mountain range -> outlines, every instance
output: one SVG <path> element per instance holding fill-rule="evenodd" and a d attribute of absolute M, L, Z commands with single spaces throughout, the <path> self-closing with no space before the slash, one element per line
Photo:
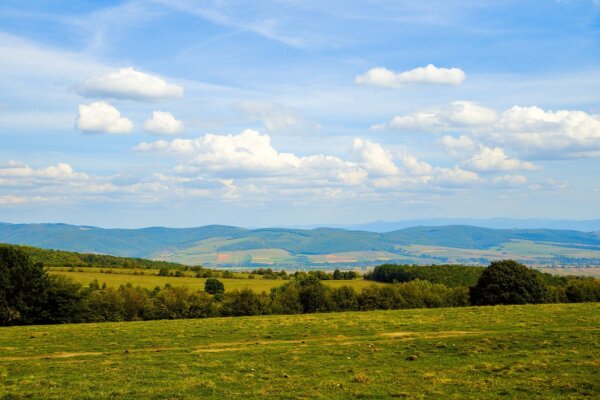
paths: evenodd
<path fill-rule="evenodd" d="M 14 224 L 0 223 L 0 242 L 34 246 L 43 248 L 144 258 L 177 262 L 186 264 L 228 267 L 255 266 L 296 266 L 300 267 L 334 265 L 358 266 L 384 262 L 421 263 L 452 263 L 483 264 L 495 259 L 514 258 L 533 265 L 600 265 L 600 233 L 551 229 L 495 229 L 464 225 L 430 226 L 415 226 L 387 232 L 375 232 L 334 228 L 299 229 L 283 228 L 248 229 L 230 226 L 212 225 L 194 228 L 174 228 L 154 227 L 138 229 L 110 229 L 62 224 Z"/>

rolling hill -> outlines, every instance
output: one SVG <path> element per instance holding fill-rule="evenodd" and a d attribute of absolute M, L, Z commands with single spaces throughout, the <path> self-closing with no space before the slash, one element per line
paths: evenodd
<path fill-rule="evenodd" d="M 600 235 L 596 232 L 543 229 L 494 229 L 460 225 L 432 227 L 428 226 L 412 227 L 385 233 L 328 228 L 319 228 L 310 230 L 277 228 L 261 229 L 247 229 L 228 226 L 212 225 L 195 228 L 171 228 L 155 227 L 139 229 L 105 229 L 96 227 L 61 224 L 14 224 L 0 223 L 0 242 L 34 246 L 43 248 L 131 257 L 141 257 L 193 265 L 202 264 L 212 266 L 253 266 L 262 265 L 285 266 L 312 266 L 343 265 L 350 266 L 371 265 L 378 262 L 427 263 L 456 263 L 479 264 L 502 258 L 515 258 L 531 265 L 551 266 L 556 265 L 600 265 Z"/>

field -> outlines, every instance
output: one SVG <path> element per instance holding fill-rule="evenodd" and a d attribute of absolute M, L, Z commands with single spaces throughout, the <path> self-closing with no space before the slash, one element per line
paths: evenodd
<path fill-rule="evenodd" d="M 569 304 L 441 309 L 432 309 L 281 316 L 19 327 L 0 328 L 0 398 L 70 399 L 115 398 L 140 399 L 235 398 L 246 399 L 301 398 L 346 399 L 417 398 L 600 398 L 600 304 Z"/>
<path fill-rule="evenodd" d="M 53 269 L 49 270 L 51 274 L 58 274 L 70 277 L 77 282 L 87 286 L 92 281 L 97 280 L 100 284 L 105 283 L 110 287 L 117 287 L 128 283 L 145 288 L 152 289 L 158 286 L 163 287 L 168 283 L 174 286 L 184 286 L 194 290 L 203 290 L 206 279 L 202 278 L 188 277 L 165 277 L 148 274 L 156 271 L 146 271 L 146 275 L 135 275 L 127 270 L 116 270 L 112 273 L 102 273 L 97 270 L 90 272 L 88 268 L 84 268 L 83 272 Z M 239 278 L 219 279 L 223 282 L 226 291 L 249 288 L 259 293 L 263 291 L 269 292 L 271 288 L 278 287 L 289 281 L 279 279 L 273 280 L 261 279 L 257 274 L 256 279 Z M 333 287 L 346 286 L 350 286 L 357 290 L 361 289 L 372 284 L 385 285 L 384 283 L 373 282 L 360 279 L 354 280 L 338 280 L 322 281 L 325 285 Z"/>

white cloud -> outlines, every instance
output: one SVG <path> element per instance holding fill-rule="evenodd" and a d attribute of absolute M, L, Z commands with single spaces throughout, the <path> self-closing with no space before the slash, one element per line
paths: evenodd
<path fill-rule="evenodd" d="M 104 97 L 121 98 L 139 100 L 153 100 L 177 97 L 183 96 L 184 88 L 178 85 L 169 83 L 160 77 L 141 72 L 130 67 L 128 68 L 123 68 L 107 74 L 93 77 L 86 80 L 79 89 L 80 94 L 89 97 Z"/>
<path fill-rule="evenodd" d="M 426 162 L 420 161 L 414 156 L 406 153 L 402 157 L 403 165 L 411 175 L 415 175 L 419 176 L 432 174 L 433 170 L 432 166 Z"/>
<path fill-rule="evenodd" d="M 280 153 L 272 147 L 269 135 L 262 135 L 254 130 L 247 129 L 237 135 L 223 135 L 207 134 L 202 137 L 191 139 L 176 139 L 169 142 L 163 140 L 151 143 L 142 143 L 135 148 L 139 151 L 144 152 L 154 151 L 188 158 L 193 164 L 203 166 L 211 170 L 238 170 L 261 171 L 274 171 L 291 168 L 298 168 L 302 165 L 300 158 L 290 153 Z"/>
<path fill-rule="evenodd" d="M 287 196 L 300 190 L 322 193 L 326 188 L 337 195 L 345 196 L 344 187 L 355 186 L 354 195 L 374 194 L 380 190 L 396 190 L 400 188 L 421 187 L 428 184 L 443 187 L 461 187 L 480 182 L 480 178 L 475 172 L 463 170 L 457 166 L 450 168 L 434 167 L 410 154 L 395 154 L 386 149 L 381 144 L 357 137 L 353 142 L 354 161 L 345 160 L 334 156 L 321 154 L 302 156 L 291 153 L 282 153 L 273 147 L 268 135 L 247 129 L 236 135 L 221 135 L 207 134 L 199 138 L 187 139 L 160 140 L 150 143 L 142 143 L 135 147 L 138 152 L 152 152 L 177 158 L 180 163 L 172 172 L 185 177 L 211 176 L 215 179 L 234 179 L 241 181 L 238 194 L 244 191 L 243 187 L 254 187 L 253 193 L 266 193 L 272 190 L 285 190 Z"/>
<path fill-rule="evenodd" d="M 388 124 L 373 125 L 372 129 L 384 129 L 430 131 L 445 131 L 458 128 L 484 126 L 492 124 L 498 119 L 498 115 L 495 110 L 481 106 L 476 103 L 467 101 L 455 101 L 446 106 L 428 109 L 407 115 L 394 117 Z"/>
<path fill-rule="evenodd" d="M 509 157 L 505 154 L 503 149 L 499 147 L 490 148 L 480 144 L 479 152 L 469 159 L 466 164 L 472 168 L 481 171 L 499 171 L 522 170 L 530 170 L 538 168 L 534 164 Z"/>
<path fill-rule="evenodd" d="M 439 68 L 432 64 L 427 64 L 429 65 L 398 73 L 382 67 L 374 68 L 361 75 L 356 76 L 355 83 L 359 84 L 391 88 L 397 88 L 406 84 L 415 83 L 440 84 L 459 85 L 465 80 L 466 74 L 460 68 Z"/>
<path fill-rule="evenodd" d="M 523 107 L 515 106 L 501 114 L 499 122 L 487 131 L 481 132 L 481 136 L 497 143 L 504 144 L 524 153 L 549 153 L 564 157 L 573 157 L 598 156 L 599 154 L 593 152 L 600 149 L 600 116 L 588 114 L 582 111 L 559 110 L 555 112 L 551 111 L 546 111 L 538 107 Z"/>
<path fill-rule="evenodd" d="M 436 174 L 434 182 L 442 185 L 461 186 L 477 183 L 481 180 L 475 172 L 464 170 L 457 166 L 452 167 L 454 168 L 436 168 L 435 172 Z"/>
<path fill-rule="evenodd" d="M 144 131 L 155 134 L 162 134 L 171 135 L 180 133 L 184 131 L 184 126 L 182 122 L 174 117 L 171 113 L 167 112 L 159 111 L 154 111 L 151 118 L 145 121 L 144 126 Z"/>
<path fill-rule="evenodd" d="M 458 154 L 462 152 L 472 151 L 476 149 L 476 142 L 471 138 L 469 136 L 463 135 L 456 137 L 445 135 L 439 140 L 442 145 L 454 154 Z"/>
<path fill-rule="evenodd" d="M 396 175 L 399 171 L 398 167 L 393 162 L 391 153 L 385 150 L 380 144 L 366 140 L 355 138 L 353 144 L 353 148 L 360 156 L 362 158 L 364 167 L 370 172 L 381 175 Z"/>
<path fill-rule="evenodd" d="M 5 178 L 31 178 L 55 180 L 67 181 L 68 180 L 83 180 L 88 179 L 87 175 L 83 173 L 77 172 L 67 163 L 58 163 L 57 165 L 36 169 L 32 168 L 26 164 L 20 163 L 15 161 L 11 161 L 5 166 L 0 168 L 0 177 Z"/>
<path fill-rule="evenodd" d="M 86 105 L 79 105 L 79 114 L 76 125 L 79 130 L 90 132 L 102 132 L 114 134 L 125 134 L 130 133 L 133 129 L 133 124 L 129 119 L 122 117 L 119 111 L 114 107 L 108 103 L 103 101 L 99 101 Z"/>
<path fill-rule="evenodd" d="M 503 146 L 512 150 L 523 158 L 541 159 L 566 158 L 591 158 L 600 157 L 600 115 L 593 115 L 582 111 L 572 110 L 547 111 L 535 106 L 529 107 L 515 106 L 501 113 L 468 101 L 455 101 L 444 107 L 428 109 L 406 115 L 394 117 L 389 123 L 371 126 L 374 130 L 388 129 L 436 132 L 460 132 L 459 137 L 448 135 L 441 138 L 439 142 L 456 155 L 461 153 L 474 151 L 478 143 L 489 147 Z"/>

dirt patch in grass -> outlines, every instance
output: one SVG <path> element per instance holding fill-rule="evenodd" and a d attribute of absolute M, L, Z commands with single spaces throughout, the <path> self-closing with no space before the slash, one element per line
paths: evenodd
<path fill-rule="evenodd" d="M 412 332 L 402 331 L 400 332 L 390 332 L 382 333 L 378 334 L 378 336 L 398 338 L 417 339 L 423 339 L 442 338 L 462 336 L 475 335 L 481 334 L 485 332 L 479 331 L 451 331 L 429 332 Z"/>
<path fill-rule="evenodd" d="M 47 359 L 68 358 L 86 356 L 99 356 L 105 354 L 101 352 L 62 352 L 60 353 L 46 354 L 42 355 L 24 356 L 14 356 L 0 357 L 0 360 L 5 361 L 33 360 L 40 359 Z"/>

